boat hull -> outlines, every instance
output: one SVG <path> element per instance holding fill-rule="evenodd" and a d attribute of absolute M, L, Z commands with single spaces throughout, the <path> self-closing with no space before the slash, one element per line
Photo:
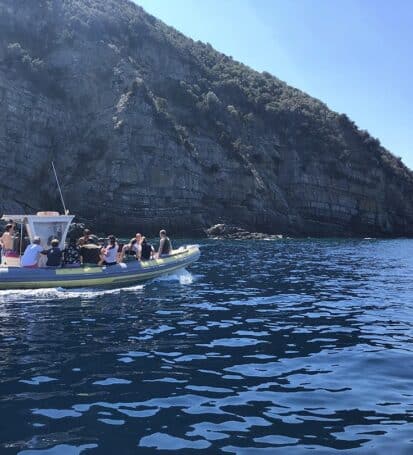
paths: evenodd
<path fill-rule="evenodd" d="M 155 278 L 159 276 L 171 273 L 177 270 L 188 266 L 197 260 L 200 255 L 199 246 L 189 246 L 175 251 L 171 256 L 147 261 L 132 261 L 111 266 L 95 267 L 63 268 L 54 269 L 48 268 L 31 269 L 12 267 L 0 267 L 0 289 L 25 289 L 54 288 L 59 287 L 66 288 L 89 287 L 118 287 L 130 285 Z"/>

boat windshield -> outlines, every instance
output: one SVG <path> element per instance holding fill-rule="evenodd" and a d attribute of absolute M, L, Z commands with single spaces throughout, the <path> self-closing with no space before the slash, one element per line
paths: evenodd
<path fill-rule="evenodd" d="M 42 246 L 45 247 L 50 247 L 52 240 L 56 238 L 60 241 L 58 242 L 61 243 L 63 235 L 65 231 L 67 223 L 65 222 L 42 222 L 32 221 L 33 232 L 33 236 L 37 236 L 40 237 Z"/>
<path fill-rule="evenodd" d="M 70 224 L 75 216 L 71 215 L 60 215 L 54 212 L 38 212 L 38 215 L 3 215 L 2 219 L 9 222 L 14 221 L 14 222 L 24 226 L 29 237 L 29 241 L 33 242 L 35 237 L 40 237 L 41 241 L 41 245 L 45 248 L 49 248 L 51 244 L 52 239 L 57 238 L 59 241 L 60 248 L 64 248 L 66 238 Z"/>

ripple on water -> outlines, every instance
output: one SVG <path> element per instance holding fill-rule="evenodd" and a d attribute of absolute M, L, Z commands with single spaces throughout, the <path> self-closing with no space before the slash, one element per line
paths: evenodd
<path fill-rule="evenodd" d="M 209 448 L 211 444 L 207 441 L 203 439 L 194 440 L 190 440 L 178 437 L 172 436 L 168 434 L 162 433 L 155 433 L 144 437 L 140 439 L 139 444 L 140 447 L 151 447 L 156 448 L 160 450 L 172 450 L 195 449 L 204 449 Z"/>
<path fill-rule="evenodd" d="M 0 452 L 57 454 L 114 453 L 122 449 L 126 453 L 167 451 L 218 453 L 313 453 L 410 454 L 413 446 L 413 394 L 410 387 L 413 369 L 413 305 L 411 279 L 413 272 L 413 241 L 308 240 L 268 242 L 238 242 L 234 255 L 234 243 L 205 241 L 201 260 L 191 267 L 191 278 L 182 280 L 179 275 L 124 289 L 12 291 L 0 292 L 0 415 L 1 429 Z"/>
<path fill-rule="evenodd" d="M 56 381 L 59 379 L 49 377 L 47 376 L 35 376 L 37 377 L 33 377 L 29 380 L 20 380 L 19 382 L 31 385 L 38 385 L 54 381 Z"/>
<path fill-rule="evenodd" d="M 19 452 L 19 455 L 40 455 L 38 454 L 47 455 L 79 455 L 83 452 L 89 449 L 93 449 L 99 446 L 96 444 L 85 444 L 78 446 L 69 445 L 65 444 L 60 444 L 47 449 L 29 450 L 24 450 Z"/>
<path fill-rule="evenodd" d="M 125 385 L 130 384 L 133 382 L 132 381 L 120 378 L 107 378 L 103 380 L 94 381 L 93 384 L 94 385 L 108 386 L 115 385 Z"/>

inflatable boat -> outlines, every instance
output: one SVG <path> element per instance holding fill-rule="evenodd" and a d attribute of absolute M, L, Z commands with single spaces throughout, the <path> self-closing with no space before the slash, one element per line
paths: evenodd
<path fill-rule="evenodd" d="M 67 267 L 52 268 L 48 267 L 28 268 L 20 267 L 20 254 L 10 254 L 3 258 L 0 268 L 0 289 L 31 289 L 60 287 L 64 288 L 85 287 L 99 287 L 104 286 L 117 287 L 130 285 L 171 273 L 179 269 L 187 267 L 198 259 L 200 255 L 199 247 L 195 245 L 188 245 L 172 251 L 170 255 L 160 258 L 143 261 L 136 260 L 109 266 L 88 266 L 72 268 Z M 73 216 L 40 211 L 37 215 L 4 215 L 2 219 L 22 224 L 21 233 L 25 228 L 31 242 L 37 236 L 41 238 L 41 243 L 45 248 L 49 247 L 50 240 L 54 238 L 59 239 L 60 247 L 64 248 L 67 233 Z"/>

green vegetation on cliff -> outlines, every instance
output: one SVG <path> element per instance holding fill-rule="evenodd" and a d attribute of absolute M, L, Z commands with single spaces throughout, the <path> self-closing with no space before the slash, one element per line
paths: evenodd
<path fill-rule="evenodd" d="M 82 215 L 103 224 L 110 223 L 114 216 L 129 212 L 131 224 L 139 222 L 150 227 L 158 222 L 181 229 L 195 230 L 220 221 L 276 232 L 340 235 L 369 233 L 406 235 L 412 233 L 413 211 L 412 207 L 413 174 L 376 139 L 357 127 L 346 115 L 332 112 L 324 103 L 288 85 L 266 72 L 260 73 L 216 51 L 208 44 L 193 41 L 144 12 L 141 8 L 126 0 L 38 0 L 35 6 L 31 0 L 0 0 L 0 83 L 6 100 L 8 90 L 24 91 L 47 99 L 72 125 L 62 126 L 53 120 L 54 116 L 33 128 L 35 134 L 44 135 L 43 162 L 55 153 L 61 154 L 68 170 L 85 179 L 77 186 L 66 180 L 73 206 L 79 207 Z M 80 188 L 101 202 L 120 199 L 119 208 L 104 216 L 79 194 Z M 162 163 L 176 161 L 178 177 L 165 176 Z M 117 186 L 111 182 L 107 197 L 103 198 L 99 181 L 116 178 Z M 129 175 L 131 161 L 139 161 L 144 172 Z M 18 145 L 23 143 L 16 130 L 13 136 Z M 32 206 L 40 205 L 41 201 L 33 197 Z M 7 87 L 7 80 L 12 80 L 15 88 Z M 28 115 L 17 109 L 17 117 Z M 16 153 L 24 153 L 21 144 Z"/>

